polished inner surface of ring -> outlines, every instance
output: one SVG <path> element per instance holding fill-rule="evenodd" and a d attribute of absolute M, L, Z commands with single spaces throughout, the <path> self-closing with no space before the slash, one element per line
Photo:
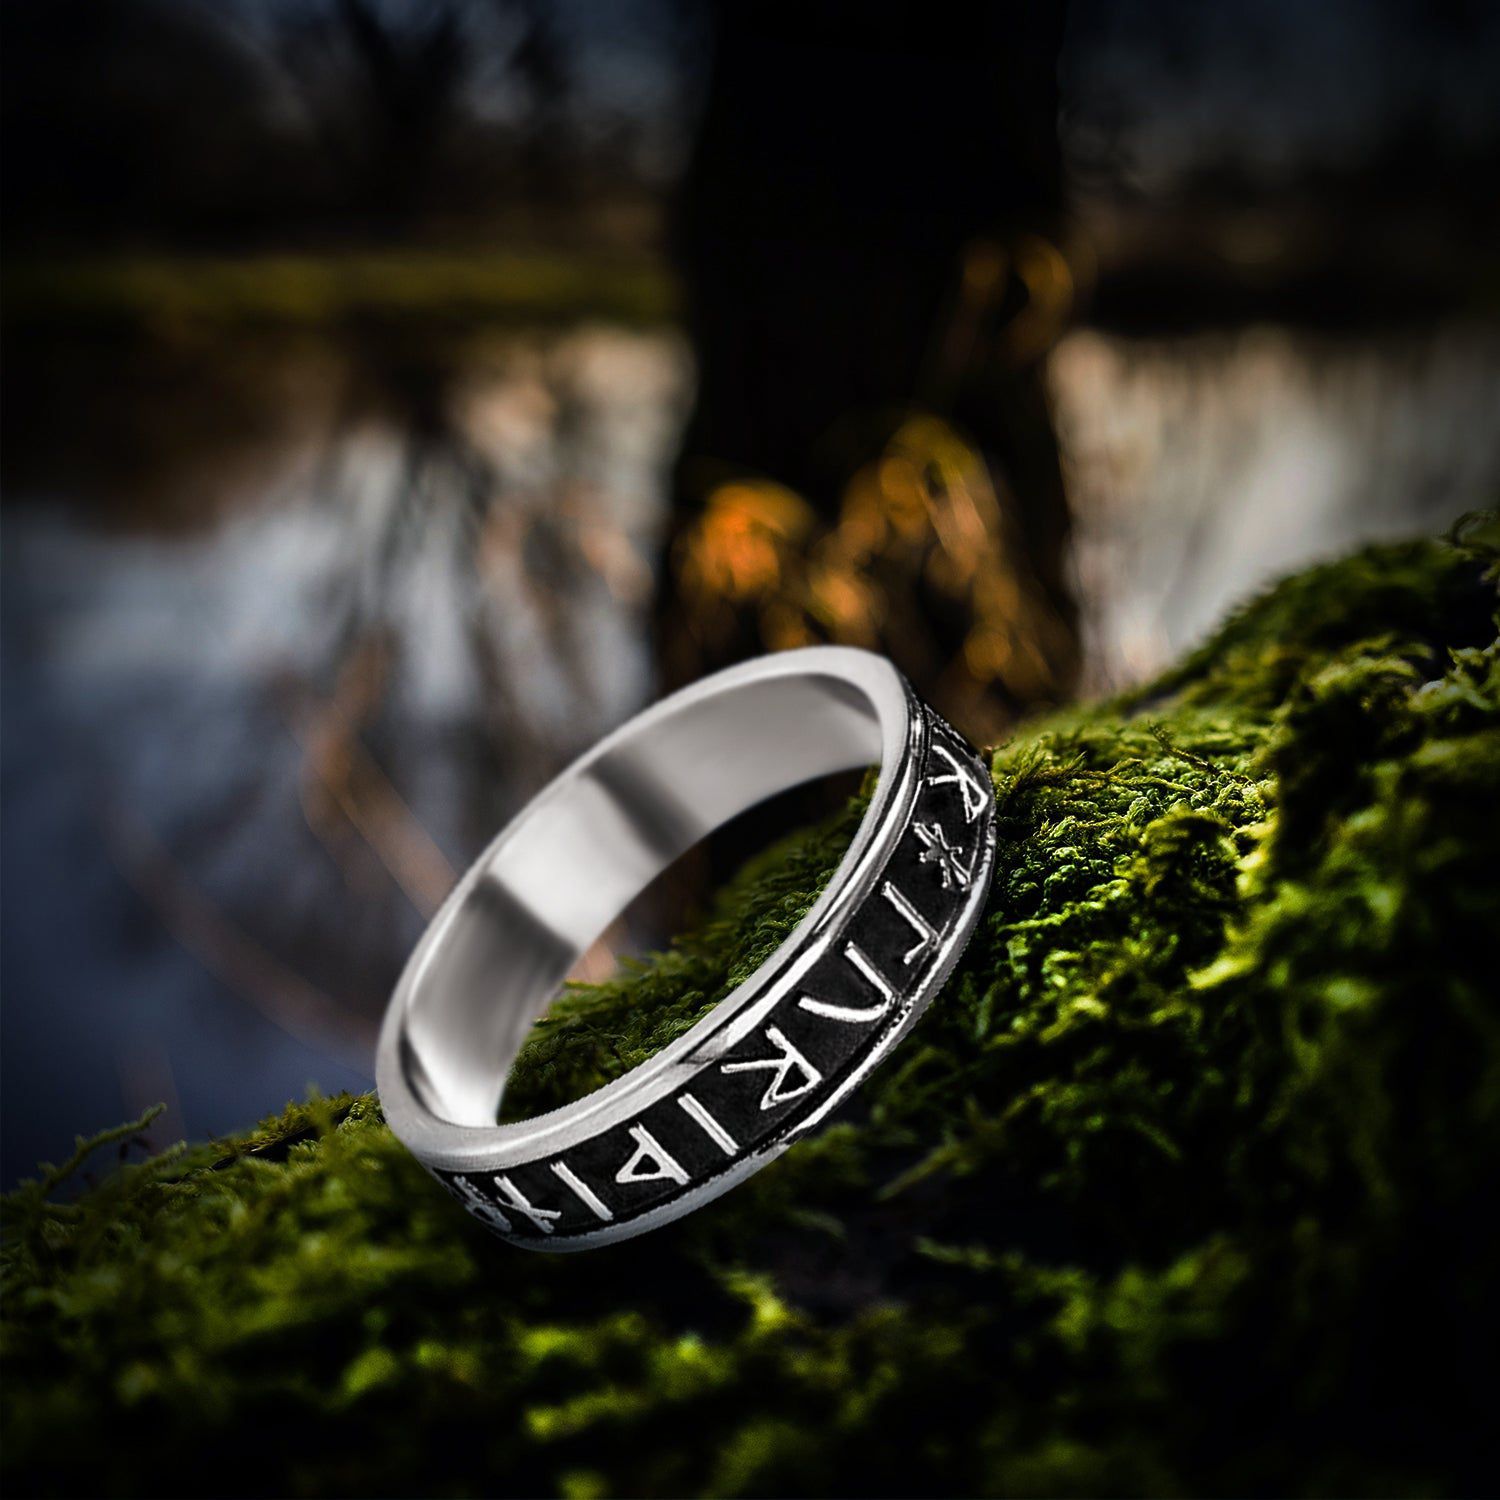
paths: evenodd
<path fill-rule="evenodd" d="M 528 815 L 486 861 L 451 926 L 448 943 L 433 958 L 408 1003 L 408 1037 L 426 1106 L 440 1118 L 461 1124 L 494 1125 L 505 1072 L 538 1013 L 588 946 L 654 877 L 716 827 L 787 787 L 833 772 L 876 763 L 881 757 L 879 721 L 870 700 L 840 679 L 782 677 L 748 684 L 741 691 L 698 702 L 612 746 Z"/>
<path fill-rule="evenodd" d="M 968 745 L 917 700 L 892 666 L 867 652 L 813 647 L 731 669 L 657 705 L 584 756 L 526 808 L 465 877 L 419 945 L 392 1001 L 377 1061 L 381 1099 L 394 1130 L 467 1207 L 503 1236 L 543 1249 L 579 1248 L 639 1232 L 696 1207 L 765 1163 L 836 1105 L 902 1036 L 948 973 L 977 917 L 993 854 L 993 808 L 986 775 Z M 877 764 L 878 787 L 851 847 L 809 916 L 766 964 L 690 1032 L 621 1079 L 561 1110 L 518 1124 L 495 1124 L 504 1078 L 527 1033 L 581 954 L 658 872 L 728 819 L 787 788 L 830 773 Z"/>

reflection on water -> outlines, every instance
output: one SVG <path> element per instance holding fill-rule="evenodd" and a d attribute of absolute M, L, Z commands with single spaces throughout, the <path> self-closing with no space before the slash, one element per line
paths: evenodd
<path fill-rule="evenodd" d="M 8 496 L 4 564 L 5 1179 L 89 1130 L 164 1098 L 173 1106 L 156 1139 L 228 1130 L 306 1090 L 368 1085 L 375 1024 L 399 965 L 448 883 L 527 793 L 649 695 L 644 625 L 659 506 L 688 382 L 678 340 L 598 331 L 479 346 L 438 390 L 400 388 L 411 366 L 373 371 L 364 360 L 310 422 L 305 405 L 287 412 L 287 440 L 237 496 L 219 495 L 207 529 L 122 532 L 27 492 Z M 198 462 L 162 474 L 164 486 L 198 482 Z M 116 502 L 94 495 L 92 517 Z"/>
<path fill-rule="evenodd" d="M 484 341 L 434 368 L 365 351 L 351 361 L 299 351 L 257 392 L 282 392 L 284 411 L 257 411 L 255 461 L 225 459 L 212 495 L 212 521 L 189 529 L 100 523 L 101 508 L 57 493 L 64 460 L 33 462 L 7 495 L 4 560 L 4 1177 L 64 1151 L 74 1130 L 105 1125 L 159 1098 L 172 1106 L 157 1140 L 230 1129 L 316 1084 L 327 1090 L 367 1083 L 372 1033 L 393 976 L 441 891 L 525 794 L 650 695 L 645 629 L 650 561 L 690 378 L 675 336 L 598 330 Z M 1276 572 L 1367 537 L 1434 528 L 1497 494 L 1500 340 L 1472 331 L 1342 344 L 1270 331 L 1147 344 L 1073 334 L 1054 356 L 1053 385 L 1073 489 L 1090 680 L 1096 688 L 1138 679 L 1197 637 L 1229 603 Z M 155 476 L 165 510 L 186 513 L 211 467 L 198 461 Z"/>
<path fill-rule="evenodd" d="M 1165 341 L 1119 341 L 1079 332 L 1062 343 L 1051 366 L 1056 408 L 1077 518 L 1075 560 L 1083 614 L 1087 688 L 1095 693 L 1141 681 L 1201 638 L 1228 607 L 1284 572 L 1362 542 L 1444 530 L 1462 511 L 1495 505 L 1500 490 L 1500 335 L 1493 329 L 1456 328 L 1371 342 L 1327 339 L 1270 329 Z"/>

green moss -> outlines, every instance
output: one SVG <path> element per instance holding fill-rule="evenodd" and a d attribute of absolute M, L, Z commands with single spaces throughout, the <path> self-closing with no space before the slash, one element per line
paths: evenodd
<path fill-rule="evenodd" d="M 1289 581 L 1239 612 L 1203 649 L 1142 694 L 1039 723 L 994 754 L 1001 853 L 987 914 L 956 976 L 913 1035 L 837 1124 L 710 1208 L 639 1241 L 577 1258 L 524 1255 L 467 1222 L 387 1133 L 370 1099 L 300 1105 L 241 1139 L 127 1167 L 69 1203 L 44 1179 L 8 1200 L 4 1249 L 4 1461 L 11 1491 L 687 1494 L 1477 1492 L 1493 1482 L 1490 1395 L 1500 1314 L 1496 1233 L 1484 1214 L 1500 1172 L 1500 1011 L 1494 955 L 1500 900 L 1500 661 L 1495 626 L 1497 527 L 1474 521 L 1446 541 L 1376 549 Z M 748 870 L 701 931 L 614 983 L 572 993 L 538 1031 L 515 1075 L 513 1107 L 538 1109 L 615 1075 L 691 1023 L 797 921 L 849 835 L 857 808 Z"/>

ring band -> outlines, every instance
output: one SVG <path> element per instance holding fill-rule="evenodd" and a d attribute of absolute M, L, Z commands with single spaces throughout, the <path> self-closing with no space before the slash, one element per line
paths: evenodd
<path fill-rule="evenodd" d="M 996 824 L 988 773 L 971 747 L 918 698 L 890 662 L 860 649 L 816 647 L 777 653 L 717 674 L 654 705 L 576 761 L 518 815 L 458 884 L 417 946 L 391 998 L 378 1048 L 377 1084 L 391 1129 L 458 1200 L 501 1237 L 531 1249 L 574 1251 L 629 1237 L 688 1213 L 758 1170 L 828 1115 L 906 1034 L 951 972 L 979 917 L 993 866 Z M 879 762 L 878 782 L 856 835 L 819 899 L 771 957 L 682 1036 L 625 1075 L 572 1104 L 520 1123 L 495 1124 L 503 1082 L 528 1032 L 579 957 L 649 880 L 715 828 L 776 793 L 814 778 Z"/>

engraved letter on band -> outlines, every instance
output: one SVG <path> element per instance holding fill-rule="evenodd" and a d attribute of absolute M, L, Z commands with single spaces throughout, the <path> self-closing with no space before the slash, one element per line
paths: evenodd
<path fill-rule="evenodd" d="M 929 776 L 925 778 L 928 786 L 956 785 L 962 799 L 966 823 L 972 823 L 984 809 L 988 801 L 985 790 L 969 770 L 943 744 L 935 743 L 931 746 L 933 754 L 942 758 L 951 768 L 950 773 L 942 776 Z"/>
<path fill-rule="evenodd" d="M 936 943 L 939 933 L 917 911 L 906 897 L 889 879 L 882 884 L 882 895 L 909 924 L 918 935 L 918 941 L 902 955 L 902 963 L 909 966 L 913 961 Z"/>
<path fill-rule="evenodd" d="M 881 997 L 878 1003 L 864 1007 L 841 1005 L 804 995 L 798 999 L 798 1006 L 809 1013 L 848 1024 L 868 1024 L 886 1015 L 898 998 L 894 988 L 857 944 L 850 942 L 844 946 L 844 955 Z M 918 934 L 918 941 L 903 954 L 902 963 L 908 966 L 938 940 L 938 933 L 890 880 L 882 883 L 882 895 Z"/>
<path fill-rule="evenodd" d="M 812 996 L 804 995 L 798 999 L 798 1007 L 812 1014 L 850 1024 L 864 1024 L 878 1019 L 887 1013 L 897 998 L 895 991 L 859 946 L 851 942 L 844 946 L 844 955 L 858 972 L 867 980 L 881 997 L 878 1003 L 865 1007 L 853 1007 L 822 1001 Z"/>
<path fill-rule="evenodd" d="M 967 890 L 972 877 L 972 857 L 966 865 L 962 858 L 962 851 L 957 845 L 950 843 L 941 824 L 935 820 L 930 823 L 915 823 L 914 828 L 915 835 L 924 846 L 918 862 L 935 865 L 944 889 Z"/>
<path fill-rule="evenodd" d="M 636 1150 L 618 1172 L 615 1179 L 617 1184 L 646 1183 L 663 1180 L 670 1180 L 685 1186 L 689 1179 L 684 1169 L 644 1126 L 634 1125 L 628 1131 L 636 1143 Z M 641 1171 L 642 1163 L 649 1160 L 655 1164 L 655 1170 Z"/>
<path fill-rule="evenodd" d="M 608 1207 L 565 1163 L 560 1161 L 552 1164 L 551 1170 L 591 1211 L 599 1220 L 607 1222 L 613 1220 L 613 1213 Z"/>
<path fill-rule="evenodd" d="M 721 1064 L 721 1071 L 726 1074 L 756 1070 L 770 1070 L 774 1075 L 768 1083 L 761 1100 L 760 1109 L 765 1111 L 805 1094 L 822 1081 L 822 1075 L 785 1036 L 775 1025 L 765 1027 L 766 1038 L 782 1053 L 780 1057 Z M 787 1076 L 794 1068 L 800 1072 L 803 1080 L 796 1088 L 785 1088 Z"/>
<path fill-rule="evenodd" d="M 445 1179 L 440 1177 L 439 1181 L 443 1183 L 457 1199 L 477 1217 L 492 1228 L 509 1233 L 512 1229 L 511 1222 L 503 1212 L 480 1192 L 471 1181 L 461 1175 Z"/>
<path fill-rule="evenodd" d="M 542 1234 L 550 1236 L 553 1232 L 551 1221 L 561 1217 L 561 1210 L 542 1209 L 531 1204 L 508 1176 L 496 1175 L 494 1181 L 497 1188 L 505 1198 L 511 1207 L 529 1219 Z"/>
<path fill-rule="evenodd" d="M 679 1105 L 704 1131 L 719 1147 L 726 1156 L 734 1156 L 738 1150 L 738 1144 L 734 1138 L 709 1112 L 692 1093 L 683 1093 L 678 1100 Z"/>

